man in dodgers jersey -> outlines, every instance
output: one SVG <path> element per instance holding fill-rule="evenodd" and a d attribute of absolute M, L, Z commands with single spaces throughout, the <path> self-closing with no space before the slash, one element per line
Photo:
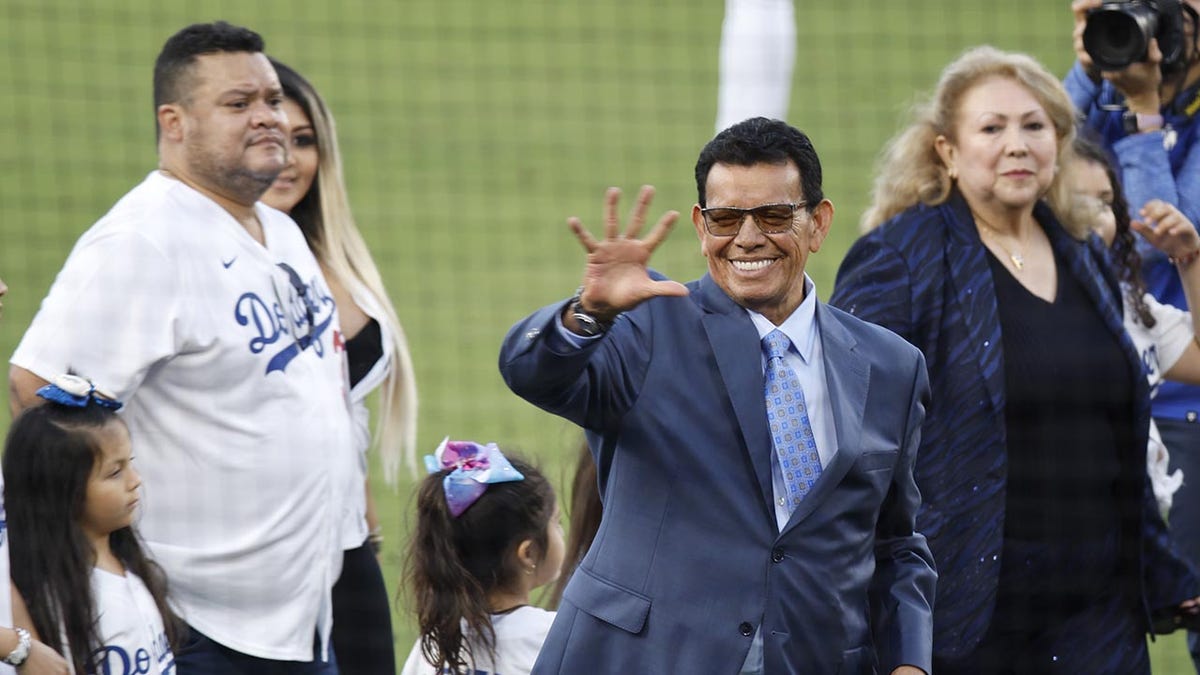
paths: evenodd
<path fill-rule="evenodd" d="M 192 630 L 187 645 L 177 653 L 177 673 L 337 673 L 326 646 L 331 622 L 329 592 L 341 569 L 337 521 L 354 475 L 352 453 L 339 454 L 332 449 L 354 447 L 337 312 L 331 295 L 298 227 L 285 215 L 256 202 L 286 164 L 288 129 L 279 82 L 254 31 L 219 22 L 189 26 L 167 40 L 155 64 L 154 86 L 160 165 L 80 238 L 11 361 L 10 381 L 14 411 L 33 403 L 37 387 L 60 372 L 79 372 L 127 403 L 125 413 L 144 487 L 141 533 L 169 577 L 172 597 Z"/>

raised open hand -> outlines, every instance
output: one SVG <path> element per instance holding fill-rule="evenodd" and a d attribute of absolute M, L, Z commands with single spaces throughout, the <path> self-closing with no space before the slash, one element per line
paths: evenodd
<path fill-rule="evenodd" d="M 1131 227 L 1148 241 L 1152 245 L 1174 260 L 1194 260 L 1196 251 L 1200 250 L 1200 235 L 1195 226 L 1179 209 L 1167 202 L 1155 199 L 1148 202 L 1141 208 L 1139 214 L 1142 219 L 1131 222 Z"/>
<path fill-rule="evenodd" d="M 637 238 L 645 222 L 645 215 L 654 194 L 653 186 L 642 186 L 628 223 L 622 233 L 617 213 L 620 190 L 614 187 L 607 190 L 605 198 L 603 239 L 596 239 L 583 225 L 579 217 L 568 218 L 568 224 L 587 252 L 587 261 L 584 273 L 580 303 L 584 311 L 602 321 L 610 320 L 650 298 L 658 296 L 685 296 L 689 292 L 682 284 L 672 281 L 657 281 L 650 278 L 647 269 L 647 263 L 652 253 L 665 238 L 678 217 L 678 211 L 667 211 L 644 238 Z"/>

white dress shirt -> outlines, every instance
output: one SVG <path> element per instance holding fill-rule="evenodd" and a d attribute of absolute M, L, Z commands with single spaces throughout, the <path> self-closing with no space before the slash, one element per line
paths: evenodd
<path fill-rule="evenodd" d="M 773 330 L 779 329 L 791 340 L 792 345 L 785 356 L 785 364 L 795 372 L 801 385 L 822 469 L 828 466 L 837 449 L 833 412 L 829 402 L 820 336 L 815 311 L 817 301 L 814 282 L 805 274 L 805 296 L 802 304 L 778 327 L 762 315 L 746 309 L 759 334 L 760 341 Z M 778 527 L 781 531 L 791 516 L 786 504 L 786 489 L 777 453 L 771 448 L 771 465 L 774 507 Z M 763 352 L 761 362 L 765 374 L 767 359 Z"/>

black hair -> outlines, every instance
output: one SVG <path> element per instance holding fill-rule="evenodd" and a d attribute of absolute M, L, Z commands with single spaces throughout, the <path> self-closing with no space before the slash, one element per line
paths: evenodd
<path fill-rule="evenodd" d="M 1117 278 L 1128 287 L 1125 302 L 1130 303 L 1143 327 L 1152 328 L 1156 325 L 1156 320 L 1143 299 L 1147 289 L 1141 274 L 1142 260 L 1137 250 L 1135 233 L 1131 230 L 1131 218 L 1127 201 L 1112 159 L 1101 145 L 1079 133 L 1074 142 L 1074 150 L 1080 161 L 1090 162 L 1102 166 L 1110 182 L 1113 195 L 1112 210 L 1116 224 L 1114 239 L 1110 247 L 1111 258 Z"/>
<path fill-rule="evenodd" d="M 572 488 L 569 517 L 568 538 L 565 545 L 565 552 L 561 575 L 554 586 L 550 601 L 551 605 L 557 607 L 573 573 L 589 549 L 597 533 L 601 522 L 603 509 L 598 486 L 597 467 L 585 437 L 581 442 Z"/>
<path fill-rule="evenodd" d="M 442 483 L 449 470 L 428 475 L 418 489 L 416 526 L 408 548 L 407 581 L 414 600 L 420 632 L 420 649 L 426 661 L 442 671 L 444 667 L 455 673 L 466 672 L 474 648 L 464 632 L 464 624 L 478 646 L 495 656 L 495 637 L 487 597 L 489 591 L 513 589 L 523 571 L 514 553 L 524 540 L 533 540 L 539 560 L 548 553 L 547 529 L 555 507 L 554 489 L 539 470 L 518 458 L 508 455 L 511 465 L 524 476 L 523 480 L 488 485 L 484 494 L 457 517 L 451 516 Z"/>
<path fill-rule="evenodd" d="M 740 166 L 750 166 L 761 163 L 782 164 L 792 161 L 799 170 L 803 197 L 810 213 L 824 197 L 822 190 L 822 171 L 820 161 L 811 141 L 804 133 L 782 121 L 759 117 L 754 117 L 735 124 L 717 134 L 702 150 L 694 168 L 700 207 L 706 207 L 706 182 L 712 166 L 719 163 Z"/>
<path fill-rule="evenodd" d="M 265 49 L 265 43 L 261 36 L 250 29 L 230 24 L 224 21 L 188 25 L 167 39 L 156 59 L 153 76 L 153 100 L 156 117 L 158 107 L 164 104 L 188 101 L 192 84 L 189 80 L 197 56 L 222 52 L 239 52 L 260 53 Z"/>
<path fill-rule="evenodd" d="M 100 664 L 90 663 L 92 651 L 101 645 L 91 584 L 96 553 L 79 523 L 84 513 L 89 478 L 102 451 L 103 430 L 123 423 L 114 411 L 90 402 L 84 408 L 47 403 L 27 409 L 16 418 L 7 434 L 3 459 L 4 491 L 10 551 L 12 581 L 25 601 L 41 641 L 62 654 L 65 639 L 70 651 L 67 655 L 77 673 L 95 672 Z M 163 621 L 170 644 L 176 648 L 181 642 L 183 625 L 167 603 L 167 581 L 164 571 L 145 554 L 143 544 L 131 525 L 109 534 L 111 551 L 128 570 L 140 577 L 152 596 Z"/>

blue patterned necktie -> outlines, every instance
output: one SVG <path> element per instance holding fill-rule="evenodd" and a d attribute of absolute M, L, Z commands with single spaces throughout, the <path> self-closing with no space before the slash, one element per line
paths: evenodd
<path fill-rule="evenodd" d="M 774 449 L 777 454 L 787 493 L 789 515 L 798 506 L 820 475 L 822 468 L 800 383 L 796 374 L 785 362 L 784 357 L 792 342 L 782 331 L 774 330 L 762 339 L 767 358 L 765 377 L 765 399 L 769 425 Z"/>

